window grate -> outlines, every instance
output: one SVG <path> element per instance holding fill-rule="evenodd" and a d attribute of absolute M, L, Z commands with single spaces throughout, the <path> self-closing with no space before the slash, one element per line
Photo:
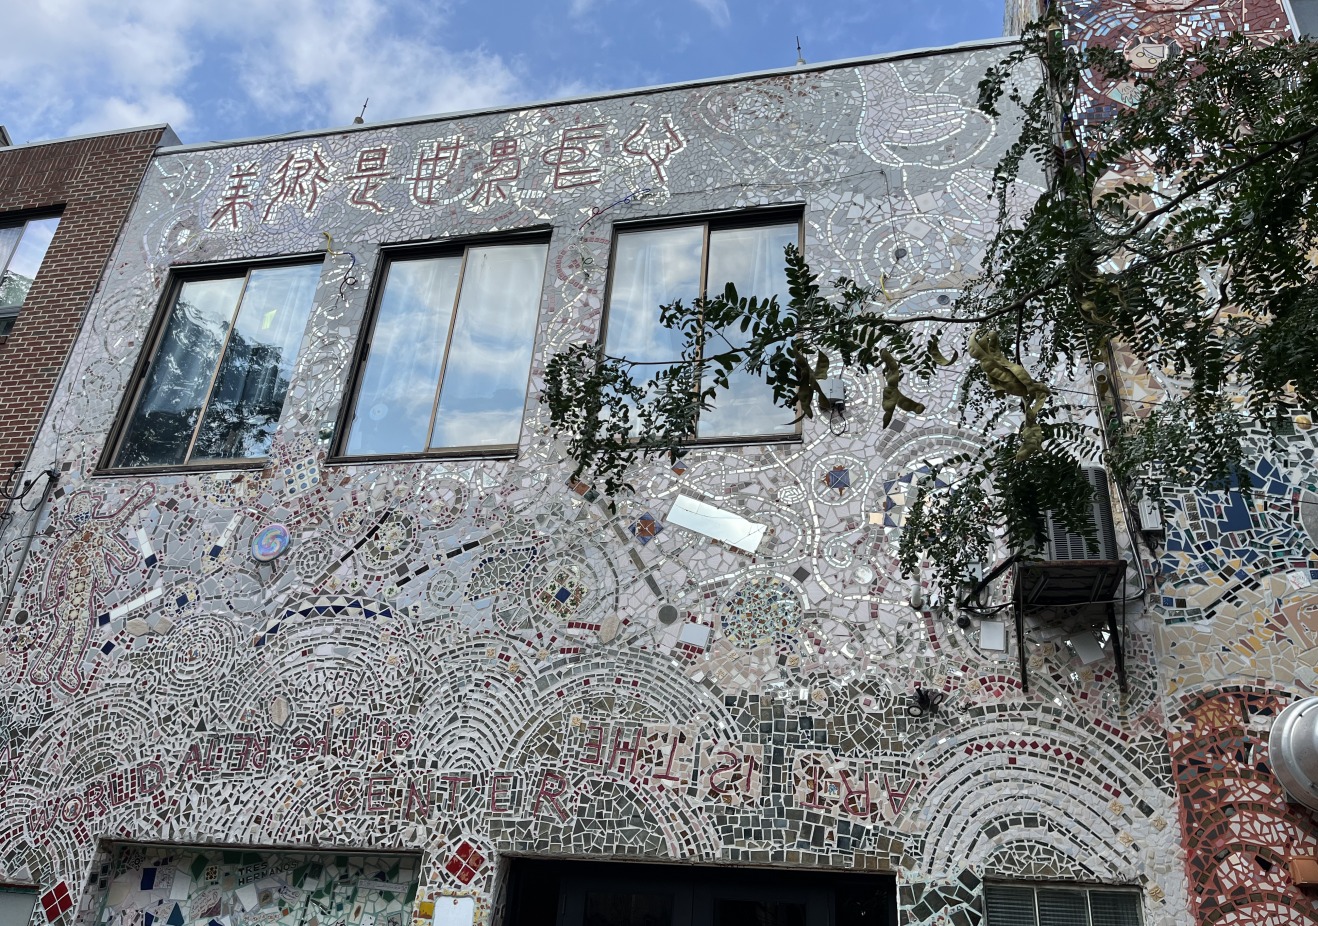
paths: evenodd
<path fill-rule="evenodd" d="M 984 926 L 1141 926 L 1140 893 L 1134 889 L 1086 887 L 1058 884 L 1023 885 L 988 883 L 984 889 L 986 917 Z"/>

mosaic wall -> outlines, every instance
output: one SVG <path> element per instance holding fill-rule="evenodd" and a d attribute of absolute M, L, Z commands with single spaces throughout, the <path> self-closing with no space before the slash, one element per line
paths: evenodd
<path fill-rule="evenodd" d="M 1171 755 L 1178 792 L 1193 909 L 1202 923 L 1318 924 L 1318 902 L 1291 882 L 1283 863 L 1292 854 L 1318 854 L 1318 814 L 1288 801 L 1270 768 L 1266 742 L 1273 719 L 1291 701 L 1318 694 L 1318 466 L 1318 431 L 1307 418 L 1299 417 L 1293 434 L 1274 442 L 1259 437 L 1262 453 L 1250 470 L 1250 491 L 1172 491 L 1164 496 L 1165 539 L 1159 543 L 1149 615 L 1155 623 L 1168 706 Z M 1135 409 L 1178 387 L 1123 357 L 1127 397 Z"/>
<path fill-rule="evenodd" d="M 1291 882 L 1283 863 L 1290 853 L 1318 853 L 1318 816 L 1286 799 L 1268 764 L 1267 733 L 1276 714 L 1293 700 L 1318 694 L 1318 458 L 1318 432 L 1307 417 L 1298 417 L 1293 435 L 1275 443 L 1260 438 L 1261 455 L 1252 470 L 1252 493 L 1176 491 L 1163 498 L 1166 531 L 1149 563 L 1157 579 L 1149 599 L 1166 693 L 1170 743 L 1194 920 L 1199 923 L 1318 924 L 1318 902 Z M 1238 29 L 1265 41 L 1291 35 L 1286 9 L 1279 0 L 1252 2 L 1066 0 L 1070 39 L 1082 46 L 1094 43 L 1120 48 L 1137 68 L 1150 69 L 1174 51 Z M 1133 415 L 1179 390 L 1182 385 L 1124 355 L 1118 357 L 1126 408 Z M 1129 95 L 1129 87 L 1090 87 L 1080 104 L 1088 119 L 1103 120 Z"/>
<path fill-rule="evenodd" d="M 1289 17 L 1282 0 L 1063 0 L 1068 40 L 1081 48 L 1096 45 L 1120 50 L 1137 70 L 1150 71 L 1180 49 L 1194 46 L 1217 36 L 1239 31 L 1265 41 L 1292 35 Z M 1114 117 L 1120 105 L 1133 103 L 1133 83 L 1102 87 L 1090 81 L 1077 99 L 1076 107 L 1086 120 L 1101 121 Z"/>
<path fill-rule="evenodd" d="M 417 857 L 257 852 L 228 849 L 188 850 L 150 846 L 122 845 L 105 854 L 91 875 L 97 903 L 86 904 L 78 919 L 82 923 L 112 926 L 180 926 L 191 921 L 227 926 L 273 924 L 280 926 L 318 926 L 322 923 L 340 923 L 346 926 L 403 926 L 412 919 L 420 866 Z"/>
<path fill-rule="evenodd" d="M 992 47 L 526 110 L 164 154 L 155 161 L 39 438 L 32 466 L 58 468 L 61 482 L 39 520 L 10 526 L 0 578 L 15 591 L 0 628 L 0 879 L 37 881 L 46 892 L 39 917 L 68 926 L 78 896 L 83 924 L 134 905 L 179 926 L 144 870 L 93 849 L 97 839 L 418 852 L 418 904 L 465 897 L 478 918 L 488 918 L 504 853 L 870 869 L 897 874 L 903 923 L 976 925 L 983 877 L 1048 877 L 1137 885 L 1149 926 L 1187 923 L 1188 890 L 1151 625 L 1133 607 L 1126 617 L 1130 692 L 1118 691 L 1110 640 L 1079 620 L 1028 625 L 1029 693 L 1020 686 L 1014 642 L 913 607 L 894 558 L 906 493 L 926 460 L 967 447 L 952 381 L 912 389 L 928 411 L 881 430 L 878 382 L 848 375 L 848 432 L 807 421 L 800 442 L 704 450 L 637 474 L 635 494 L 611 499 L 576 483 L 531 394 L 516 459 L 334 464 L 326 457 L 382 244 L 533 227 L 553 228 L 536 358 L 599 332 L 613 221 L 803 203 L 807 257 L 817 270 L 883 286 L 895 313 L 938 310 L 976 268 L 992 218 L 989 176 L 1006 140 L 974 106 L 977 80 L 1005 49 Z M 268 465 L 253 470 L 125 477 L 94 474 L 173 265 L 322 251 L 333 240 Z M 679 495 L 766 529 L 753 555 L 668 520 Z M 274 523 L 288 526 L 290 547 L 272 560 L 252 544 Z M 918 717 L 907 709 L 916 685 L 947 695 L 939 712 Z M 189 900 L 183 926 L 210 922 Z"/>

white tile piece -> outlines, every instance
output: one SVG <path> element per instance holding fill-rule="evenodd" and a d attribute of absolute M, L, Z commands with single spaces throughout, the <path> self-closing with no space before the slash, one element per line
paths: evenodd
<path fill-rule="evenodd" d="M 766 525 L 757 524 L 733 513 L 704 502 L 679 494 L 676 498 L 668 514 L 667 523 L 681 526 L 750 553 L 756 552 L 767 529 Z"/>
<path fill-rule="evenodd" d="M 1097 639 L 1090 632 L 1081 632 L 1070 637 L 1069 642 L 1083 664 L 1087 665 L 1102 660 L 1105 656 L 1105 651 Z"/>
<path fill-rule="evenodd" d="M 1000 651 L 1005 651 L 1007 647 L 1006 628 L 1005 622 L 997 620 L 982 620 L 979 625 L 980 639 L 980 647 L 987 650 Z"/>
<path fill-rule="evenodd" d="M 696 647 L 703 648 L 707 646 L 712 629 L 708 625 L 697 623 L 686 623 L 679 632 L 679 641 Z"/>

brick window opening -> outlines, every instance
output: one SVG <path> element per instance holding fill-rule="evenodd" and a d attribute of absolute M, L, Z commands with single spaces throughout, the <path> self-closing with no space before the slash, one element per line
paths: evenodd
<path fill-rule="evenodd" d="M 60 221 L 58 215 L 13 223 L 0 222 L 0 338 L 9 335 L 44 259 Z"/>

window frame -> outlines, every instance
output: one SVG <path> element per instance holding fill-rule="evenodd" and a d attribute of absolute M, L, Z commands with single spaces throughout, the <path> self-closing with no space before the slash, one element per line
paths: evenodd
<path fill-rule="evenodd" d="M 134 366 L 125 395 L 111 429 L 95 475 L 100 476 L 182 473 L 260 469 L 268 463 L 270 456 L 218 460 L 213 459 L 175 464 L 132 466 L 114 465 L 145 388 L 149 374 L 167 330 L 183 288 L 187 283 L 229 279 L 241 274 L 244 278 L 237 305 L 240 310 L 253 271 L 297 265 L 320 265 L 323 278 L 326 251 L 303 253 L 201 264 L 184 264 L 172 266 L 143 341 L 143 347 Z M 194 447 L 236 324 L 231 324 L 207 386 L 206 397 L 187 450 L 188 457 Z M 307 320 L 316 308 L 314 293 Z"/>
<path fill-rule="evenodd" d="M 22 241 L 22 234 L 26 232 L 27 225 L 33 222 L 54 219 L 62 223 L 64 208 L 62 206 L 52 209 L 46 208 L 37 210 L 19 211 L 0 216 L 0 229 L 19 227 L 23 230 L 13 252 L 6 256 L 0 264 L 0 278 L 6 272 L 15 252 Z M 8 320 L 10 324 L 8 331 L 0 331 L 0 340 L 11 337 L 18 318 L 26 305 L 26 296 L 23 304 L 15 306 L 0 306 L 0 329 Z M 59 233 L 58 223 L 50 243 L 42 258 L 42 266 Z"/>
<path fill-rule="evenodd" d="M 805 251 L 805 203 L 785 203 L 775 205 L 632 220 L 614 223 L 610 242 L 608 275 L 602 300 L 600 328 L 596 344 L 606 351 L 616 270 L 619 238 L 622 234 L 703 225 L 702 247 L 699 288 L 701 294 L 708 298 L 710 249 L 711 232 L 717 230 L 764 227 L 795 222 L 797 226 L 797 248 L 803 255 Z M 700 447 L 735 446 L 757 446 L 762 444 L 797 443 L 803 441 L 803 421 L 798 417 L 792 433 L 701 437 L 694 433 L 683 440 L 683 446 Z M 699 428 L 699 413 L 696 420 Z"/>
<path fill-rule="evenodd" d="M 511 231 L 381 245 L 376 261 L 376 267 L 345 387 L 344 395 L 335 423 L 327 465 L 349 465 L 465 458 L 492 459 L 514 459 L 518 456 L 540 341 L 539 332 L 547 278 L 552 258 L 553 226 L 540 225 Z M 347 447 L 385 294 L 391 266 L 396 262 L 460 256 L 461 264 L 435 395 L 432 404 L 428 437 L 433 436 L 452 339 L 459 319 L 458 309 L 466 276 L 468 252 L 475 247 L 543 244 L 546 248 L 546 260 L 535 304 L 536 331 L 532 335 L 531 358 L 523 398 L 517 444 L 457 446 L 398 453 L 348 454 Z"/>
<path fill-rule="evenodd" d="M 1141 886 L 1136 884 L 1112 884 L 1064 881 L 1044 881 L 1000 879 L 991 879 L 983 882 L 984 904 L 984 926 L 996 926 L 988 910 L 988 892 L 994 888 L 1025 889 L 1031 891 L 1033 902 L 1034 926 L 1039 925 L 1039 905 L 1038 894 L 1041 889 L 1073 892 L 1084 896 L 1087 922 L 1076 926 L 1093 926 L 1093 912 L 1090 896 L 1096 893 L 1118 893 L 1130 895 L 1135 899 L 1136 923 L 1132 926 L 1144 926 L 1144 892 Z"/>
<path fill-rule="evenodd" d="M 0 894 L 18 895 L 31 898 L 32 904 L 29 914 L 29 923 L 31 917 L 40 905 L 41 890 L 38 885 L 12 882 L 0 881 Z"/>

